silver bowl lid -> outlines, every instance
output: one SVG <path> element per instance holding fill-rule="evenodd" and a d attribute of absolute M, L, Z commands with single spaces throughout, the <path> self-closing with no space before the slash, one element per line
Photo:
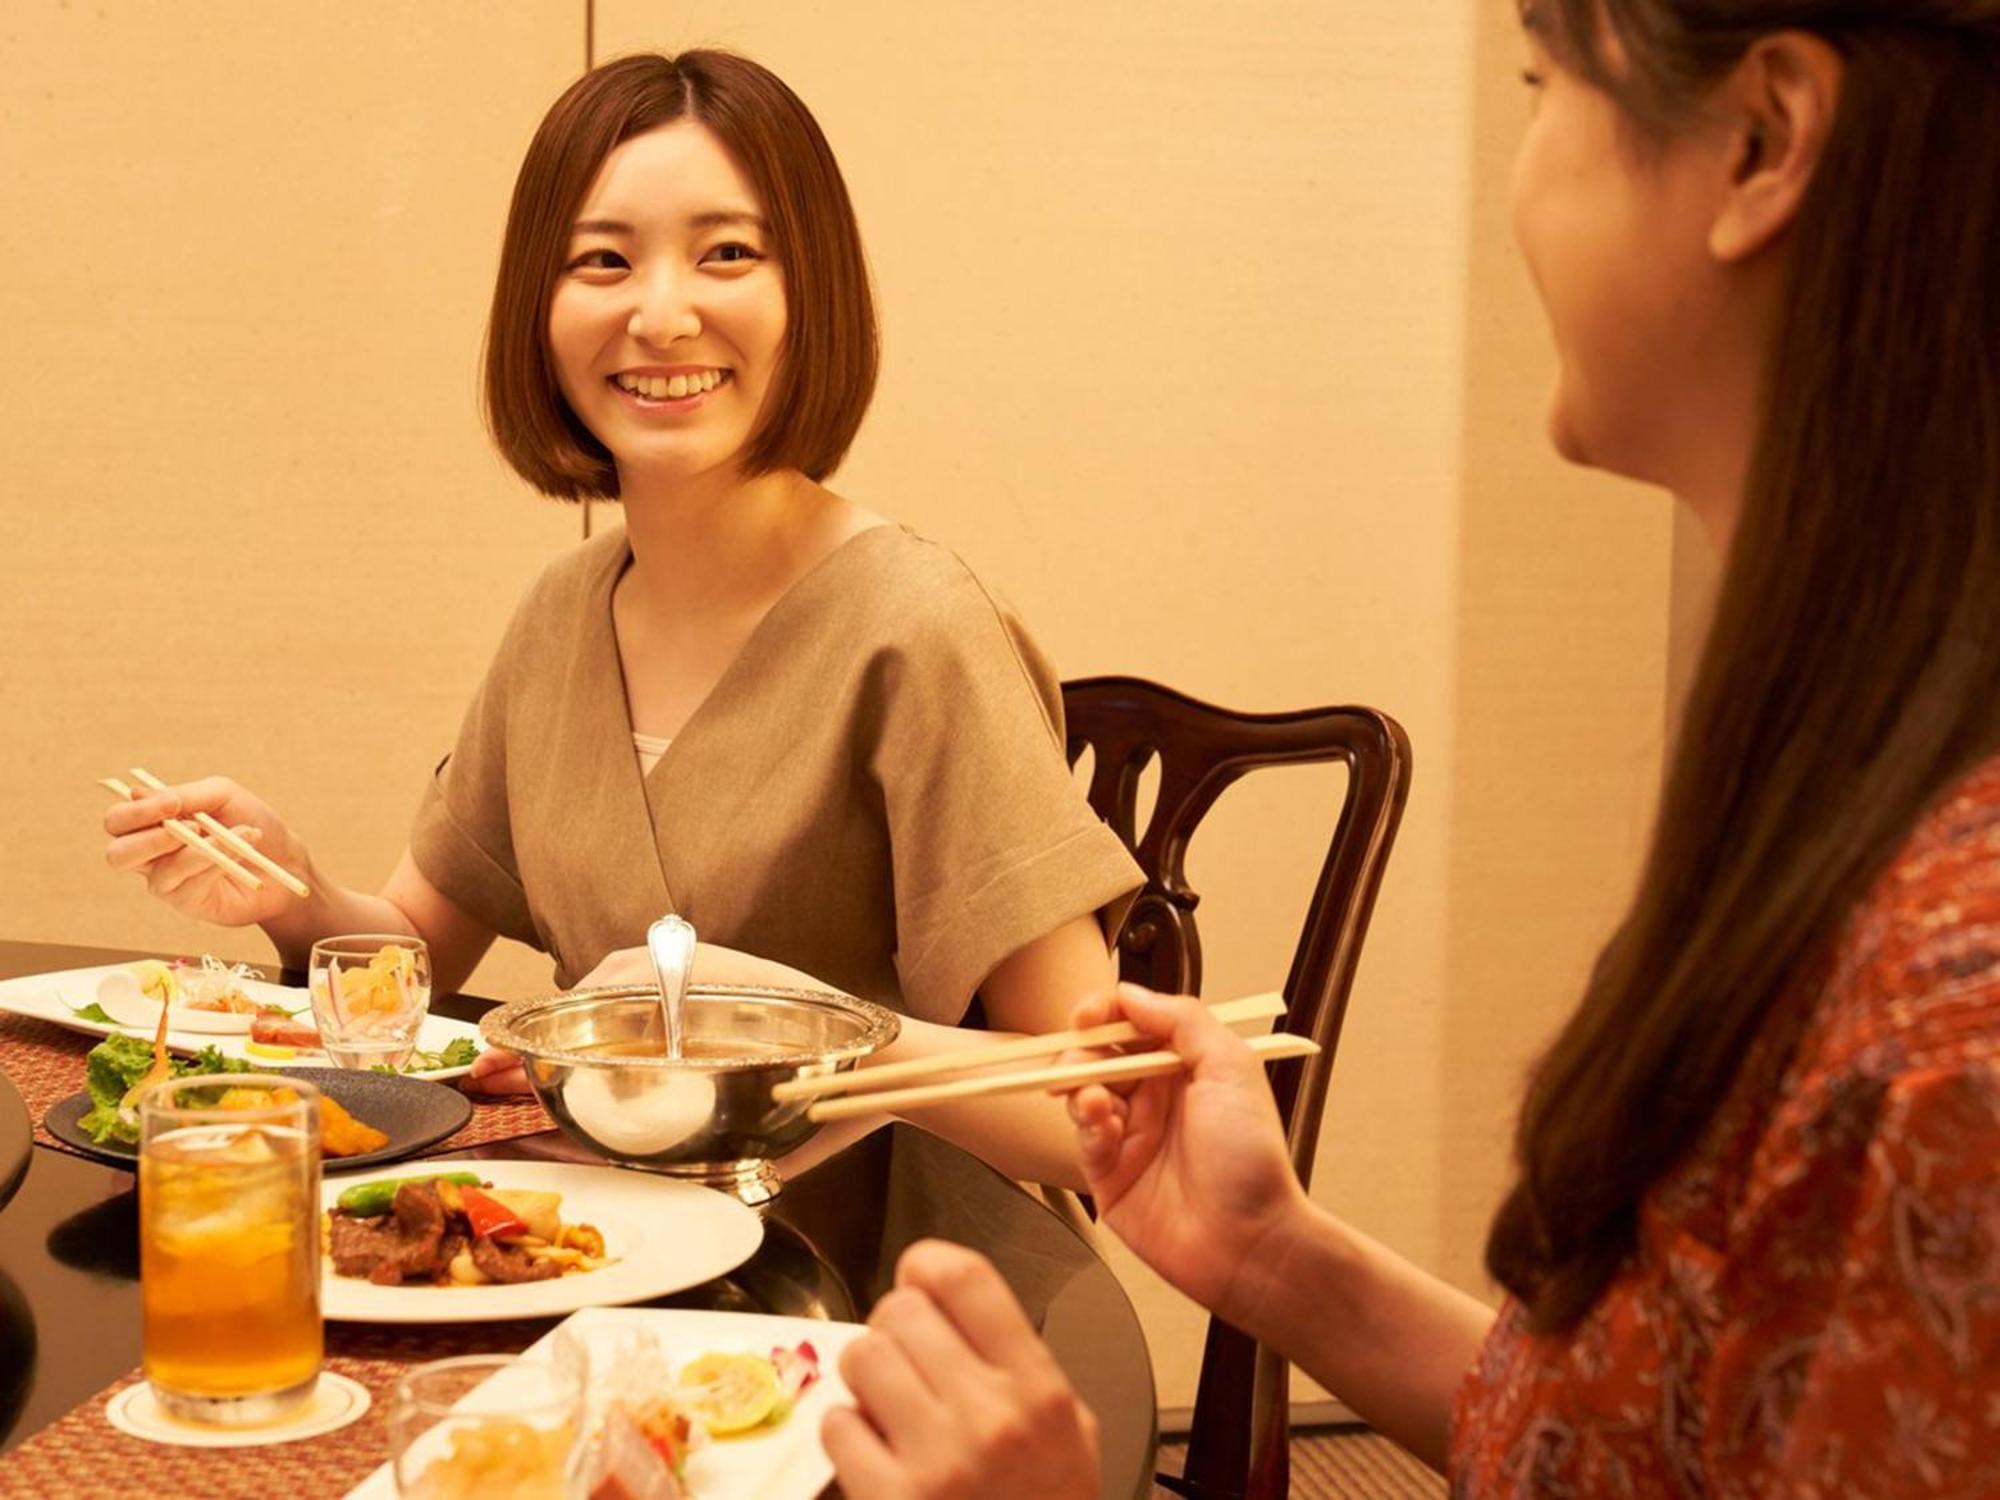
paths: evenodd
<path fill-rule="evenodd" d="M 882 1005 L 829 989 L 764 985 L 704 984 L 690 984 L 686 999 L 691 1006 L 706 1001 L 773 1001 L 838 1012 L 859 1023 L 856 1033 L 838 1046 L 804 1049 L 776 1060 L 767 1050 L 734 1056 L 707 1049 L 699 1059 L 623 1054 L 612 1058 L 599 1051 L 550 1047 L 523 1034 L 526 1023 L 560 1011 L 610 1001 L 659 1000 L 657 987 L 642 984 L 587 988 L 511 1002 L 486 1013 L 478 1023 L 483 1041 L 531 1059 L 582 1066 L 713 1070 L 833 1061 L 869 1055 L 894 1041 L 900 1030 L 900 1016 Z"/>

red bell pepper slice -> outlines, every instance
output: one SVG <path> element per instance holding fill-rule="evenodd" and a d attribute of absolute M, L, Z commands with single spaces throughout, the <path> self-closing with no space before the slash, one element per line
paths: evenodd
<path fill-rule="evenodd" d="M 503 1204 L 475 1188 L 459 1188 L 459 1196 L 473 1234 L 477 1238 L 513 1237 L 525 1234 L 528 1226 L 519 1216 Z"/>

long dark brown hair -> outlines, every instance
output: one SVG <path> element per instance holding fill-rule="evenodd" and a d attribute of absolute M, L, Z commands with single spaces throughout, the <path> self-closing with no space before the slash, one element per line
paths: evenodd
<path fill-rule="evenodd" d="M 1633 1248 L 1641 1196 L 1695 1144 L 1734 1087 L 1754 1042 L 1760 1069 L 1779 1066 L 1813 999 L 1811 979 L 1847 915 L 1926 809 L 2000 742 L 2000 0 L 1543 0 L 1534 19 L 1558 60 L 1622 104 L 1643 136 L 1684 125 L 1755 40 L 1783 30 L 1808 30 L 1834 45 L 1845 61 L 1837 114 L 1788 243 L 1788 302 L 1768 360 L 1760 431 L 1720 597 L 1669 768 L 1651 848 L 1632 908 L 1598 960 L 1581 1006 L 1533 1073 L 1515 1137 L 1519 1178 L 1492 1225 L 1486 1264 L 1543 1333 L 1575 1326 Z M 1607 28 L 1625 53 L 1615 70 L 1606 57 Z"/>

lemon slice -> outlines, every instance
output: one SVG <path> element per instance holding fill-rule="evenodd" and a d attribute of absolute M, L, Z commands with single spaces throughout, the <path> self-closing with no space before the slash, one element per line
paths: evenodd
<path fill-rule="evenodd" d="M 765 1422 L 782 1397 L 782 1389 L 776 1370 L 769 1359 L 752 1354 L 710 1353 L 698 1356 L 682 1369 L 678 1383 L 680 1396 L 712 1435 L 721 1436 L 743 1432 Z"/>
<path fill-rule="evenodd" d="M 246 1054 L 278 1060 L 288 1060 L 297 1056 L 297 1049 L 285 1045 L 263 1043 L 246 1039 L 244 1047 Z"/>

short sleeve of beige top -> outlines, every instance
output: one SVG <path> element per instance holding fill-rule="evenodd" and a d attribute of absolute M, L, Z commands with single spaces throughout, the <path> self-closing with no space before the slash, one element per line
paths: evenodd
<path fill-rule="evenodd" d="M 1122 843 L 1090 810 L 1065 765 L 1059 682 L 1018 621 L 949 550 L 885 525 L 851 538 L 784 594 L 651 771 L 643 773 L 633 743 L 611 613 L 612 587 L 631 557 L 621 530 L 592 539 L 551 566 L 526 595 L 418 813 L 411 843 L 417 866 L 442 893 L 493 930 L 551 953 L 560 985 L 572 985 L 612 950 L 639 945 L 656 916 L 678 910 L 707 940 L 787 963 L 842 989 L 930 1021 L 957 1023 L 983 980 L 1007 955 L 1077 916 L 1096 913 L 1113 933 L 1142 877 Z"/>

